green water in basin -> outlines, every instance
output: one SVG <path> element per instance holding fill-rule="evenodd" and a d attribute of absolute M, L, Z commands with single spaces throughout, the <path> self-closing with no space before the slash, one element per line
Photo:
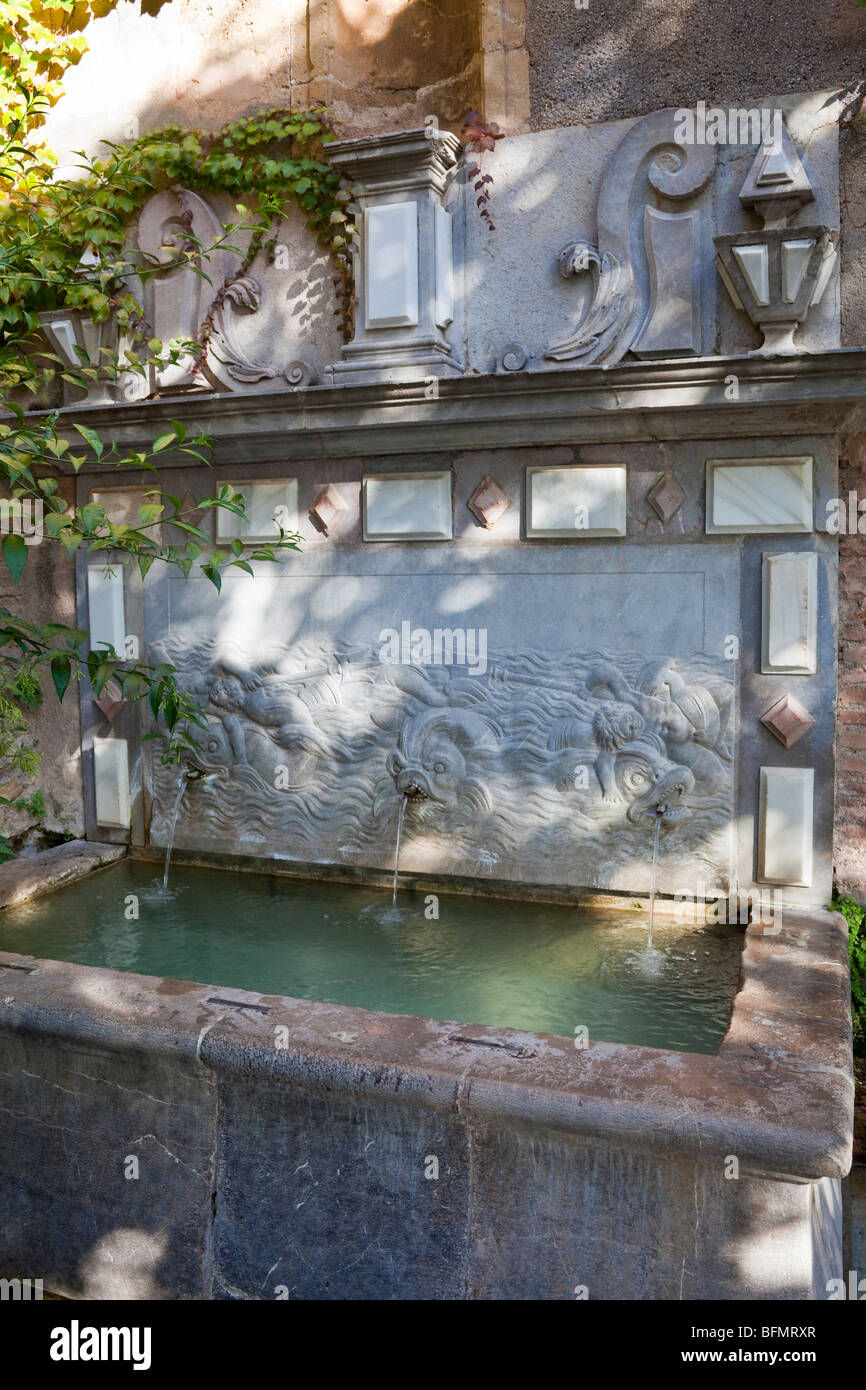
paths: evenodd
<path fill-rule="evenodd" d="M 35 902 L 0 912 L 0 950 L 113 969 L 459 1022 L 550 1033 L 574 1039 L 576 1028 L 587 1028 L 590 1039 L 709 1053 L 716 1051 L 726 1030 L 737 985 L 743 936 L 738 928 L 713 925 L 701 929 L 655 919 L 653 970 L 645 959 L 646 914 L 635 911 L 587 911 L 552 905 L 440 894 L 438 920 L 425 917 L 425 895 L 401 891 L 396 911 L 391 909 L 390 892 L 273 876 L 173 867 L 167 898 L 161 897 L 161 870 L 157 865 L 127 860 Z M 129 920 L 131 894 L 137 899 L 138 920 Z"/>

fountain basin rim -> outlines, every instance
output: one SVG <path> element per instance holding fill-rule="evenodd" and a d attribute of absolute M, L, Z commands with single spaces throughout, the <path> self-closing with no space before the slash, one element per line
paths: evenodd
<path fill-rule="evenodd" d="M 789 913 L 782 934 L 771 938 L 758 927 L 747 928 L 741 983 L 728 1032 L 717 1057 L 618 1044 L 594 1043 L 581 1050 L 562 1037 L 359 1009 L 0 953 L 0 1033 L 31 1035 L 108 1050 L 167 1053 L 212 1073 L 247 1077 L 295 1092 L 340 1093 L 450 1111 L 464 1121 L 565 1132 L 574 1141 L 629 1146 L 713 1163 L 736 1153 L 742 1171 L 794 1183 L 846 1175 L 852 1160 L 853 1103 L 846 925 L 840 915 L 824 911 Z M 288 1047 L 276 1050 L 274 1029 L 287 1027 Z"/>

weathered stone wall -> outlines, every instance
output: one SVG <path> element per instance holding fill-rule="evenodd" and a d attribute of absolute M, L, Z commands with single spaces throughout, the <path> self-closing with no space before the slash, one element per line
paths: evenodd
<path fill-rule="evenodd" d="M 826 0 L 818 8 L 809 0 L 708 0 L 697 6 L 693 0 L 589 0 L 582 8 L 582 0 L 526 0 L 526 25 L 531 67 L 531 117 L 533 128 L 631 116 L 667 107 L 691 106 L 701 98 L 708 103 L 749 102 L 767 91 L 782 93 L 857 85 L 863 77 L 866 12 L 850 0 Z"/>
<path fill-rule="evenodd" d="M 843 346 L 855 346 L 866 342 L 866 123 L 856 106 L 842 127 L 840 145 L 840 282 L 841 340 Z"/>
<path fill-rule="evenodd" d="M 817 10 L 806 0 L 758 5 L 754 0 L 716 0 L 696 6 L 689 0 L 592 0 L 582 9 L 578 0 L 526 0 L 526 40 L 530 58 L 531 128 L 539 129 L 634 116 L 667 107 L 693 106 L 700 99 L 709 104 L 752 105 L 763 94 L 818 90 L 856 92 L 866 75 L 866 11 L 850 0 L 829 0 Z M 849 113 L 842 149 L 841 189 L 842 199 L 841 237 L 842 343 L 848 347 L 866 342 L 866 138 L 855 101 Z M 576 176 L 563 169 L 563 178 Z"/>
<path fill-rule="evenodd" d="M 65 97 L 48 121 L 49 140 L 62 158 L 74 162 L 74 150 L 95 150 L 102 139 L 120 140 L 169 123 L 212 130 L 234 118 L 267 107 L 325 105 L 337 131 L 348 136 L 419 126 L 430 113 L 443 125 L 458 130 L 467 111 L 479 107 L 509 130 L 521 129 L 528 119 L 529 67 L 524 41 L 524 0 L 320 0 L 294 0 L 276 7 L 271 0 L 247 0 L 230 8 L 200 0 L 170 0 L 146 14 L 125 3 L 87 27 L 88 52 L 65 80 Z"/>

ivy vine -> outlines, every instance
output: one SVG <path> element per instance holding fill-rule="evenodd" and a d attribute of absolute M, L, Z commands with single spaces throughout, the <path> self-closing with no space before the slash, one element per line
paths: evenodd
<path fill-rule="evenodd" d="M 21 334 L 39 328 L 39 311 L 55 308 L 79 309 L 98 323 L 115 311 L 121 328 L 143 336 L 147 331 L 138 303 L 124 288 L 124 275 L 147 273 L 147 267 L 132 260 L 125 248 L 129 224 L 153 193 L 176 185 L 203 194 L 226 193 L 239 200 L 238 213 L 248 221 L 224 227 L 227 237 L 241 227 L 253 234 L 242 264 L 246 268 L 263 245 L 273 253 L 277 220 L 291 199 L 304 211 L 309 229 L 331 258 L 342 331 L 350 336 L 354 304 L 351 244 L 356 233 L 354 190 L 326 159 L 326 147 L 335 137 L 326 121 L 323 107 L 306 111 L 268 110 L 234 121 L 213 133 L 170 126 L 144 135 L 126 145 L 110 145 L 107 158 L 85 162 L 81 178 L 54 182 L 21 180 L 4 188 L 0 173 L 0 287 L 0 366 L 14 373 L 13 361 L 2 362 L 3 343 L 20 343 Z M 205 354 L 210 324 L 227 286 L 214 286 L 215 296 L 200 334 L 200 357 Z M 194 266 L 200 250 L 192 237 L 180 256 Z M 87 253 L 86 273 L 81 273 L 80 260 Z"/>

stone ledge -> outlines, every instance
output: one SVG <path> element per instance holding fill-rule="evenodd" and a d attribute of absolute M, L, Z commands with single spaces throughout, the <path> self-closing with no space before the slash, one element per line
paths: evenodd
<path fill-rule="evenodd" d="M 62 428 L 77 421 L 110 433 L 120 448 L 142 448 L 172 418 L 206 430 L 214 439 L 218 464 L 378 455 L 417 451 L 422 437 L 424 452 L 607 441 L 629 442 L 684 438 L 753 438 L 762 435 L 800 436 L 830 433 L 846 424 L 866 398 L 866 349 L 856 348 L 787 357 L 741 357 L 666 360 L 552 371 L 469 375 L 440 380 L 438 399 L 428 399 L 422 372 L 417 384 L 316 387 L 300 390 L 180 396 L 135 404 L 62 408 L 57 414 Z M 160 468 L 188 462 L 167 450 L 160 458 Z M 737 377 L 739 397 L 735 402 L 725 397 L 731 375 Z M 37 422 L 48 412 L 34 412 L 29 418 Z"/>
<path fill-rule="evenodd" d="M 0 865 L 0 910 L 19 905 L 31 899 L 42 896 L 66 884 L 76 881 L 97 869 L 115 862 L 126 854 L 126 846 L 73 840 L 31 856 L 23 856 Z"/>

